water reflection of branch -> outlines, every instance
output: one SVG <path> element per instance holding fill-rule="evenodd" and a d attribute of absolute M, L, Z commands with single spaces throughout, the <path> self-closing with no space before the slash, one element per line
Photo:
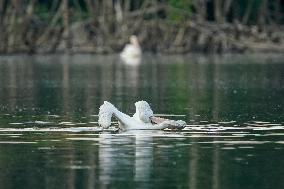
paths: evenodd
<path fill-rule="evenodd" d="M 66 61 L 62 63 L 62 84 L 63 100 L 63 111 L 64 113 L 68 113 L 70 109 L 70 84 L 69 71 L 70 73 L 69 66 L 69 62 L 67 61 L 66 63 Z"/>
<path fill-rule="evenodd" d="M 220 74 L 220 64 L 219 64 L 214 61 L 213 64 L 212 78 L 213 84 L 212 88 L 213 92 L 213 102 L 212 113 L 213 121 L 218 122 L 219 120 L 219 113 L 221 104 L 219 90 L 220 92 L 219 86 Z"/>
<path fill-rule="evenodd" d="M 17 101 L 16 95 L 17 93 L 17 86 L 16 69 L 16 64 L 12 63 L 14 62 L 10 62 L 8 63 L 9 67 L 9 87 L 8 85 L 9 89 L 9 99 L 8 97 L 9 102 L 10 110 L 14 111 L 17 103 L 16 101 Z"/>
<path fill-rule="evenodd" d="M 213 121 L 218 122 L 219 120 L 220 122 L 219 117 L 220 108 L 222 101 L 220 101 L 220 95 L 221 97 L 219 86 L 219 81 L 221 76 L 220 69 L 220 64 L 219 64 L 214 61 L 213 64 L 214 68 L 213 69 L 213 79 L 212 77 L 213 85 L 212 87 L 213 91 L 213 104 L 212 111 Z M 212 181 L 212 189 L 218 189 L 219 187 L 219 180 L 220 154 L 220 148 L 219 144 L 214 144 L 213 166 Z"/>
<path fill-rule="evenodd" d="M 199 145 L 198 143 L 194 143 L 190 151 L 189 150 L 189 154 L 191 157 L 189 163 L 189 168 L 188 173 L 189 171 L 189 177 L 188 181 L 189 181 L 188 185 L 190 189 L 196 189 L 197 187 L 198 174 L 197 169 L 198 171 L 198 165 L 199 155 L 198 148 L 199 150 Z"/>
<path fill-rule="evenodd" d="M 4 62 L 3 67 L 7 66 L 7 72 L 3 72 L 0 76 L 2 76 L 1 80 L 6 82 L 4 82 L 0 87 L 7 88 L 8 92 L 5 94 L 9 95 L 4 97 L 4 99 L 8 102 L 8 106 L 11 111 L 15 111 L 18 106 L 24 102 L 21 100 L 25 100 L 25 103 L 26 107 L 34 107 L 35 101 L 32 99 L 35 98 L 34 77 L 33 59 L 31 59 L 24 57 L 18 62 L 12 57 L 10 57 Z M 27 61 L 27 59 L 29 60 L 31 61 Z"/>

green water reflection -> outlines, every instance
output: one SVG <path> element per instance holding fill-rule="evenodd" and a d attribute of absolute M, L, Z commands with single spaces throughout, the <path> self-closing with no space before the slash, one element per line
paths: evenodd
<path fill-rule="evenodd" d="M 203 119 L 210 121 L 230 120 L 245 121 L 252 120 L 275 121 L 283 121 L 284 68 L 283 57 L 269 58 L 257 57 L 257 55 L 244 57 L 235 55 L 224 57 L 204 57 L 200 56 L 170 57 L 156 57 L 146 56 L 141 65 L 133 66 L 120 64 L 116 56 L 101 57 L 85 55 L 75 56 L 53 56 L 21 57 L 5 57 L 0 59 L 0 90 L 1 112 L 19 114 L 54 114 L 75 116 L 80 115 L 87 115 L 98 113 L 98 107 L 105 100 L 109 100 L 124 111 L 130 113 L 134 111 L 133 103 L 140 99 L 148 100 L 156 112 L 174 114 L 185 114 L 188 120 L 193 119 L 198 115 Z"/>
<path fill-rule="evenodd" d="M 246 189 L 284 188 L 283 178 L 284 172 L 284 100 L 284 55 L 237 55 L 215 56 L 188 55 L 184 56 L 158 56 L 145 55 L 140 65 L 133 66 L 122 64 L 115 55 L 109 56 L 75 55 L 49 55 L 47 56 L 8 56 L 0 57 L 0 188 L 10 189 L 27 188 L 33 189 L 42 188 L 185 188 L 197 189 L 202 188 Z M 96 123 L 98 108 L 104 100 L 108 100 L 125 112 L 130 114 L 134 112 L 134 102 L 142 99 L 148 101 L 151 105 L 155 113 L 181 115 L 190 126 L 184 131 L 129 132 L 125 133 L 111 132 L 107 133 L 92 129 L 80 130 L 82 128 L 98 128 Z"/>

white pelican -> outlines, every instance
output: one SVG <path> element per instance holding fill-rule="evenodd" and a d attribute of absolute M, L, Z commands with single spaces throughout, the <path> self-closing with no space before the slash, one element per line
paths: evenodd
<path fill-rule="evenodd" d="M 133 34 L 130 38 L 130 44 L 127 44 L 124 48 L 122 52 L 121 51 L 120 56 L 125 62 L 129 62 L 129 60 L 139 60 L 141 59 L 142 51 L 139 44 L 138 38 L 134 35 Z"/>
<path fill-rule="evenodd" d="M 136 109 L 136 113 L 131 117 L 121 112 L 114 106 L 110 103 L 104 100 L 104 104 L 100 106 L 99 116 L 99 120 L 98 121 L 99 125 L 106 129 L 107 128 L 111 125 L 111 120 L 112 116 L 116 117 L 118 119 L 119 123 L 119 128 L 122 130 L 159 130 L 167 128 L 180 129 L 184 128 L 186 125 L 185 121 L 180 120 L 176 121 L 162 118 L 156 117 L 153 116 L 153 112 L 150 107 L 148 103 L 145 101 L 139 101 L 135 103 Z"/>

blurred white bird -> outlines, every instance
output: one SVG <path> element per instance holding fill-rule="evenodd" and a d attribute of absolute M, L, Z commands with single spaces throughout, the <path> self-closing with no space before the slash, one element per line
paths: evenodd
<path fill-rule="evenodd" d="M 131 117 L 121 112 L 109 102 L 105 101 L 103 105 L 100 106 L 99 116 L 99 120 L 98 121 L 99 125 L 106 129 L 111 126 L 111 120 L 112 116 L 116 117 L 118 119 L 119 123 L 119 128 L 122 130 L 159 130 L 167 128 L 176 129 L 180 129 L 185 128 L 186 124 L 184 121 L 180 120 L 176 121 L 157 117 L 154 117 L 153 112 L 150 107 L 148 103 L 145 101 L 139 101 L 135 103 L 136 109 L 136 110 L 135 114 Z"/>
<path fill-rule="evenodd" d="M 140 59 L 142 54 L 142 52 L 141 48 L 139 44 L 138 38 L 134 35 L 133 34 L 130 38 L 130 44 L 127 44 L 124 48 L 122 52 L 120 53 L 120 57 L 126 62 L 128 61 L 126 60 L 136 59 Z"/>

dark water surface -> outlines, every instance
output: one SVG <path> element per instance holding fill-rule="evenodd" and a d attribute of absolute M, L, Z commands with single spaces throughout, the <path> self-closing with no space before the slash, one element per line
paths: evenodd
<path fill-rule="evenodd" d="M 255 54 L 248 55 L 205 56 L 197 55 L 175 56 L 156 56 L 146 55 L 140 65 L 127 65 L 120 62 L 117 56 L 99 56 L 83 55 L 65 56 L 59 55 L 37 56 L 0 56 L 0 189 L 74 188 L 78 189 L 89 188 L 158 188 L 223 189 L 271 189 L 284 189 L 284 55 L 265 55 Z M 117 132 L 115 122 L 109 131 L 102 131 L 97 122 L 98 107 L 106 100 L 110 101 L 122 111 L 132 115 L 135 110 L 134 103 L 143 99 L 150 103 L 155 113 L 161 116 L 185 120 L 188 125 L 183 131 L 139 131 Z"/>

